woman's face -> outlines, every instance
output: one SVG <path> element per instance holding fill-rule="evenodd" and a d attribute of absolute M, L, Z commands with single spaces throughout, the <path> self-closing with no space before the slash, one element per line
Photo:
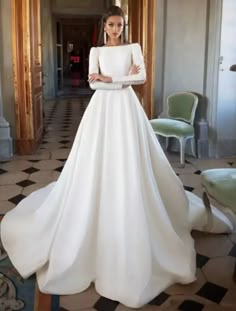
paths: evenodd
<path fill-rule="evenodd" d="M 112 39 L 118 39 L 120 36 L 123 30 L 124 26 L 124 21 L 122 17 L 120 16 L 110 16 L 104 24 L 104 29 L 109 37 Z"/>

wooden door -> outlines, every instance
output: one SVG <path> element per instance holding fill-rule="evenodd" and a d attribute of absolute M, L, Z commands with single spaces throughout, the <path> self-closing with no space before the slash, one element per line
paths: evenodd
<path fill-rule="evenodd" d="M 129 6 L 129 36 L 131 41 L 140 43 L 143 51 L 146 68 L 147 76 L 147 80 L 144 86 L 136 86 L 136 90 L 140 98 L 140 100 L 147 115 L 150 118 L 154 117 L 155 113 L 154 100 L 154 93 L 155 71 L 155 46 L 156 44 L 155 39 L 156 17 L 156 0 L 129 0 L 128 4 Z"/>
<path fill-rule="evenodd" d="M 14 77 L 15 99 L 16 125 L 16 152 L 20 154 L 31 154 L 35 152 L 41 140 L 43 131 L 43 108 L 42 85 L 42 62 L 41 53 L 42 47 L 40 25 L 40 0 L 12 0 L 12 30 L 13 52 Z"/>

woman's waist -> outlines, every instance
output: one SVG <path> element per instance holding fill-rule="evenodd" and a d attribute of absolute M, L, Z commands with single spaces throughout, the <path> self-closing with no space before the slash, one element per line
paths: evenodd
<path fill-rule="evenodd" d="M 130 85 L 125 85 L 119 84 L 122 86 L 119 88 L 107 88 L 107 89 L 105 88 L 97 89 L 96 92 L 100 91 L 104 92 L 102 91 L 109 92 L 130 92 L 128 91 L 133 90 L 132 86 Z"/>

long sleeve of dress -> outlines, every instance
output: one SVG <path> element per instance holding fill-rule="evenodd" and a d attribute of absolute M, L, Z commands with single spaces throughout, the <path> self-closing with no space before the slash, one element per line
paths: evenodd
<path fill-rule="evenodd" d="M 140 45 L 137 43 L 132 45 L 132 64 L 137 65 L 140 67 L 140 72 L 137 74 L 122 76 L 112 77 L 112 78 L 113 83 L 122 83 L 122 85 L 132 85 L 143 84 L 146 80 L 146 72 L 145 67 L 144 60 L 141 49 Z"/>
<path fill-rule="evenodd" d="M 146 78 L 146 73 L 144 61 L 140 45 L 137 42 L 136 44 L 132 44 L 132 64 L 137 65 L 140 67 L 140 72 L 137 74 L 121 76 L 112 76 L 112 82 L 110 83 L 105 83 L 101 81 L 97 81 L 90 84 L 91 89 L 95 90 L 99 89 L 108 90 L 115 90 L 122 89 L 124 84 L 125 85 L 133 85 L 142 84 L 145 82 Z M 92 48 L 90 52 L 89 63 L 89 73 L 99 73 L 98 49 L 96 48 Z"/>
<path fill-rule="evenodd" d="M 94 47 L 92 47 L 90 51 L 89 60 L 89 74 L 95 73 L 99 73 L 99 66 L 98 53 L 98 49 Z M 122 84 L 118 83 L 107 83 L 100 81 L 96 81 L 92 83 L 90 83 L 90 88 L 94 90 L 99 90 L 97 89 L 106 90 L 115 90 L 122 89 Z"/>

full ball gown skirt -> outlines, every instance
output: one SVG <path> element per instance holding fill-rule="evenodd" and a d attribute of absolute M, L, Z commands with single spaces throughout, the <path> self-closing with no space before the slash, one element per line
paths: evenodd
<path fill-rule="evenodd" d="M 45 293 L 62 294 L 73 294 L 85 290 L 93 281 L 99 294 L 134 308 L 139 307 L 150 301 L 171 284 L 178 283 L 186 284 L 195 281 L 196 260 L 193 240 L 190 233 L 192 229 L 207 230 L 208 215 L 199 198 L 184 191 L 183 186 L 171 167 L 131 86 L 123 88 L 129 84 L 142 83 L 145 78 L 145 71 L 140 46 L 135 43 L 128 46 L 92 48 L 90 55 L 90 73 L 99 71 L 113 77 L 113 83 L 107 85 L 101 82 L 96 82 L 91 86 L 97 90 L 92 97 L 81 122 L 67 161 L 58 181 L 36 191 L 20 202 L 16 208 L 6 214 L 1 225 L 1 238 L 12 262 L 21 275 L 25 278 L 36 272 L 40 290 Z M 232 228 L 230 221 L 217 210 L 213 209 L 213 217 L 210 232 L 229 232 Z M 141 68 L 140 74 L 127 77 L 127 71 L 132 63 L 140 64 Z"/>

